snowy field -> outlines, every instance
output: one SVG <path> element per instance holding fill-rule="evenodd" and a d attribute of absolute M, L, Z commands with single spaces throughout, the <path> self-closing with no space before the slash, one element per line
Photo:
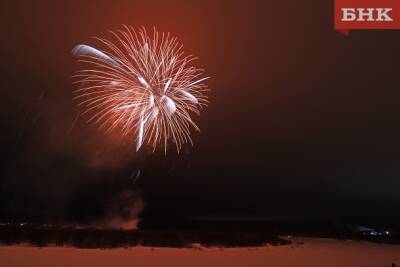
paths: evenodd
<path fill-rule="evenodd" d="M 336 267 L 341 266 L 364 267 L 379 267 L 390 266 L 394 263 L 400 266 L 400 245 L 377 244 L 373 243 L 356 241 L 339 241 L 332 239 L 326 239 L 288 237 L 286 238 L 294 243 L 290 245 L 270 246 L 255 248 L 232 248 L 226 249 L 197 247 L 190 249 L 135 247 L 131 248 L 109 249 L 83 249 L 56 247 L 41 248 L 26 246 L 6 246 L 0 247 L 0 267 L 28 267 L 36 266 L 41 267 L 54 266 L 63 267 L 94 266 L 99 267 L 114 266 L 118 267 L 149 266 L 176 267 L 181 266 L 185 267 L 198 266 L 249 266 L 253 267 L 264 266 L 317 266 Z"/>

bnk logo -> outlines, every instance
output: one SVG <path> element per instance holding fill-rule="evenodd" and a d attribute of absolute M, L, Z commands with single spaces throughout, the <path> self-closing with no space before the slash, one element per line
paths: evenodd
<path fill-rule="evenodd" d="M 363 29 L 400 29 L 400 0 L 335 0 L 335 29 L 340 30 Z"/>
<path fill-rule="evenodd" d="M 392 11 L 392 8 L 341 8 L 342 15 L 341 20 L 342 21 L 393 21 L 393 17 L 390 17 L 389 12 Z"/>

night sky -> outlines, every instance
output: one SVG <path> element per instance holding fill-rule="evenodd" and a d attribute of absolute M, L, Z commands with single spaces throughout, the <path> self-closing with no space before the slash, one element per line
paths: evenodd
<path fill-rule="evenodd" d="M 3 62 L 0 66 L 2 83 L 1 112 L 1 132 L 0 219 L 69 222 L 97 220 L 107 215 L 123 191 L 136 190 L 144 202 L 144 212 L 162 220 L 167 216 L 195 217 L 238 216 L 250 218 L 296 217 L 338 218 L 346 216 L 376 218 L 397 217 L 400 206 L 400 107 L 398 103 L 400 98 L 400 34 L 395 31 L 354 31 L 345 36 L 333 30 L 333 1 L 104 1 L 16 1 L 4 5 L 1 16 L 2 34 L 1 50 Z M 81 43 L 96 44 L 92 37 L 111 37 L 107 31 L 120 29 L 123 24 L 169 32 L 179 38 L 187 52 L 200 58 L 196 64 L 207 70 L 211 104 L 197 120 L 202 131 L 194 134 L 195 147 L 187 146 L 182 154 L 177 155 L 172 146 L 167 156 L 162 153 L 152 154 L 148 151 L 134 152 L 134 142 L 121 141 L 114 136 L 106 135 L 77 115 L 79 111 L 72 100 L 72 76 L 78 65 L 70 52 L 75 45 Z M 133 184 L 132 179 L 140 168 L 139 179 Z"/>

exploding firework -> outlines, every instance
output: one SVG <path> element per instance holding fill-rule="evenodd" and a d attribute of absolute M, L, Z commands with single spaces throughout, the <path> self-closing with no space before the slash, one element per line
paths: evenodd
<path fill-rule="evenodd" d="M 175 37 L 154 30 L 152 37 L 147 34 L 145 28 L 135 31 L 132 27 L 124 26 L 123 30 L 111 33 L 115 38 L 116 42 L 101 38 L 95 38 L 106 48 L 102 51 L 84 44 L 77 45 L 71 52 L 87 65 L 87 68 L 77 71 L 75 83 L 79 84 L 74 97 L 79 105 L 85 108 L 84 113 L 90 114 L 88 121 L 96 124 L 108 131 L 116 129 L 121 130 L 122 136 L 132 136 L 132 140 L 136 140 L 136 152 L 145 144 L 151 146 L 154 152 L 160 145 L 167 152 L 167 145 L 172 142 L 179 153 L 183 144 L 193 143 L 190 133 L 192 129 L 199 131 L 199 126 L 191 119 L 193 114 L 200 115 L 200 111 L 208 102 L 206 94 L 208 88 L 203 82 L 209 78 L 204 76 L 204 71 L 191 64 L 196 58 L 191 55 L 185 55 L 182 46 Z"/>

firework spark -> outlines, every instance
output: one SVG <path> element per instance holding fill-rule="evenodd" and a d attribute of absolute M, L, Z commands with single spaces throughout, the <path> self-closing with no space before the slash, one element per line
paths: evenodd
<path fill-rule="evenodd" d="M 205 93 L 209 90 L 203 82 L 209 78 L 203 76 L 204 71 L 192 65 L 195 58 L 191 55 L 184 56 L 183 47 L 175 37 L 154 30 L 152 37 L 147 34 L 145 29 L 135 31 L 132 27 L 124 26 L 123 30 L 111 33 L 116 39 L 115 43 L 103 38 L 96 38 L 106 49 L 102 51 L 90 46 L 82 44 L 75 47 L 71 52 L 83 62 L 87 63 L 89 67 L 78 71 L 74 76 L 79 86 L 75 91 L 75 97 L 78 101 L 78 105 L 85 107 L 84 113 L 90 114 L 89 121 L 97 124 L 109 131 L 119 128 L 124 136 L 132 136 L 136 141 L 136 152 L 145 144 L 152 147 L 154 152 L 159 145 L 166 151 L 168 143 L 172 142 L 179 153 L 184 143 L 193 143 L 190 133 L 191 128 L 199 131 L 199 127 L 192 119 L 191 114 L 199 115 L 202 108 L 207 105 L 208 101 Z"/>

